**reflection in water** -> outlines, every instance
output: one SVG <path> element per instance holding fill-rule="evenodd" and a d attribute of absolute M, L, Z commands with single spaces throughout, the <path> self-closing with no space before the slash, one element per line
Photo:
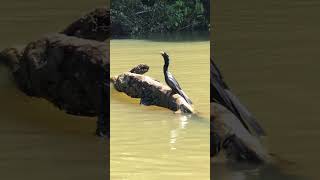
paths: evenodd
<path fill-rule="evenodd" d="M 178 127 L 171 130 L 170 133 L 170 139 L 169 143 L 170 141 L 171 150 L 176 150 L 176 146 L 175 145 L 177 141 L 180 131 L 182 131 L 187 128 L 188 121 L 191 117 L 191 115 L 188 115 L 180 114 L 177 120 L 178 122 Z M 174 121 L 176 121 L 175 119 Z"/>
<path fill-rule="evenodd" d="M 177 139 L 176 139 L 178 135 L 177 133 L 177 129 L 173 129 L 175 130 L 171 130 L 170 133 L 170 140 L 171 150 L 175 150 L 176 149 L 175 144 Z"/>
<path fill-rule="evenodd" d="M 180 127 L 181 129 L 185 129 L 188 123 L 188 119 L 192 118 L 191 117 L 191 115 L 181 115 L 180 118 Z"/>

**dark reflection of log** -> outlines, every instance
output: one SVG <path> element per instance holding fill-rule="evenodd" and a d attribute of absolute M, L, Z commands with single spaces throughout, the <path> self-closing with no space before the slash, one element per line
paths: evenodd
<path fill-rule="evenodd" d="M 146 65 L 139 65 L 133 68 L 130 72 L 126 72 L 119 75 L 111 78 L 111 82 L 113 83 L 116 90 L 126 93 L 129 96 L 135 98 L 141 98 L 141 103 L 147 105 L 154 105 L 164 107 L 174 111 L 180 111 L 186 113 L 194 113 L 192 106 L 187 103 L 181 96 L 177 94 L 173 94 L 171 90 L 168 86 L 161 83 L 148 76 L 141 75 L 148 71 L 149 67 Z"/>

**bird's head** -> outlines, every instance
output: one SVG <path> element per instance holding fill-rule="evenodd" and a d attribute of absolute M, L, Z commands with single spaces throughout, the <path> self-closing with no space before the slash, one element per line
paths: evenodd
<path fill-rule="evenodd" d="M 169 63 L 169 56 L 166 52 L 162 51 L 159 53 L 163 56 L 165 63 Z"/>

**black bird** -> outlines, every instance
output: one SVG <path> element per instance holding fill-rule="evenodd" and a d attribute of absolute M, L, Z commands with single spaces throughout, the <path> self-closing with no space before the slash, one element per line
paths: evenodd
<path fill-rule="evenodd" d="M 190 99 L 184 92 L 177 81 L 174 77 L 168 70 L 170 59 L 169 60 L 169 55 L 165 52 L 161 52 L 161 54 L 163 57 L 165 63 L 163 67 L 164 77 L 165 75 L 165 80 L 168 86 L 172 89 L 173 93 L 179 94 L 180 95 L 185 99 L 187 103 L 192 104 L 192 101 Z"/>
<path fill-rule="evenodd" d="M 265 134 L 264 130 L 263 129 L 252 115 L 246 108 L 230 90 L 226 83 L 225 82 L 222 75 L 220 71 L 214 62 L 212 58 L 210 61 L 210 77 L 211 81 L 210 86 L 211 102 L 220 104 L 226 108 L 236 116 L 241 122 L 244 127 L 253 135 L 260 136 L 264 136 Z"/>
<path fill-rule="evenodd" d="M 261 142 L 261 137 L 265 136 L 265 133 L 263 129 L 252 115 L 231 91 L 225 82 L 220 71 L 214 62 L 213 58 L 211 58 L 210 63 L 210 103 L 218 109 L 217 113 L 222 110 L 221 107 L 226 109 L 230 112 L 225 111 L 224 113 L 228 113 L 221 116 L 219 114 L 211 114 L 210 124 L 211 128 L 210 137 L 210 155 L 215 156 L 223 149 L 228 158 L 241 162 L 241 161 L 260 164 L 261 163 L 268 162 L 271 158 Z M 220 126 L 225 128 L 219 129 Z"/>

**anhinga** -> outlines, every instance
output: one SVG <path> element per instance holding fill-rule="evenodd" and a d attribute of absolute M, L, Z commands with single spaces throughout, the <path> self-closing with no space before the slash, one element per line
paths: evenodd
<path fill-rule="evenodd" d="M 174 77 L 168 70 L 170 59 L 169 60 L 169 55 L 165 52 L 161 52 L 162 57 L 163 55 L 164 63 L 165 63 L 163 67 L 164 74 L 165 78 L 165 81 L 170 88 L 172 89 L 173 93 L 179 94 L 180 95 L 185 99 L 187 103 L 192 104 L 192 101 L 190 99 L 184 92 L 177 81 Z"/>
<path fill-rule="evenodd" d="M 210 102 L 214 104 L 218 104 L 229 110 L 228 111 L 236 117 L 236 120 L 240 121 L 240 124 L 234 121 L 233 125 L 237 124 L 238 127 L 234 127 L 239 130 L 245 128 L 248 133 L 255 137 L 261 137 L 266 135 L 263 129 L 258 123 L 249 111 L 242 104 L 230 90 L 224 80 L 222 75 L 220 71 L 212 59 L 211 58 L 210 67 L 210 82 L 210 93 L 211 95 Z M 243 141 L 240 141 L 236 138 L 239 138 L 237 133 L 241 132 L 236 130 L 234 135 L 229 137 L 222 142 L 217 136 L 216 132 L 211 132 L 211 153 L 214 157 L 220 150 L 220 146 L 216 143 L 227 144 L 232 142 L 233 148 L 235 150 L 242 156 L 238 156 L 244 159 L 254 159 L 254 156 L 248 156 L 246 147 L 243 145 Z M 215 120 L 215 115 L 213 114 L 211 121 L 213 125 Z M 225 121 L 221 117 L 219 121 Z"/>
<path fill-rule="evenodd" d="M 255 119 L 249 111 L 242 104 L 230 90 L 226 83 L 224 82 L 223 77 L 217 66 L 215 64 L 212 58 L 210 63 L 211 67 L 211 81 L 210 85 L 211 97 L 211 102 L 219 103 L 220 104 L 228 109 L 241 121 L 243 125 L 246 129 L 253 134 L 260 136 L 266 135 L 265 134 L 265 133 L 261 126 L 257 123 Z"/>

